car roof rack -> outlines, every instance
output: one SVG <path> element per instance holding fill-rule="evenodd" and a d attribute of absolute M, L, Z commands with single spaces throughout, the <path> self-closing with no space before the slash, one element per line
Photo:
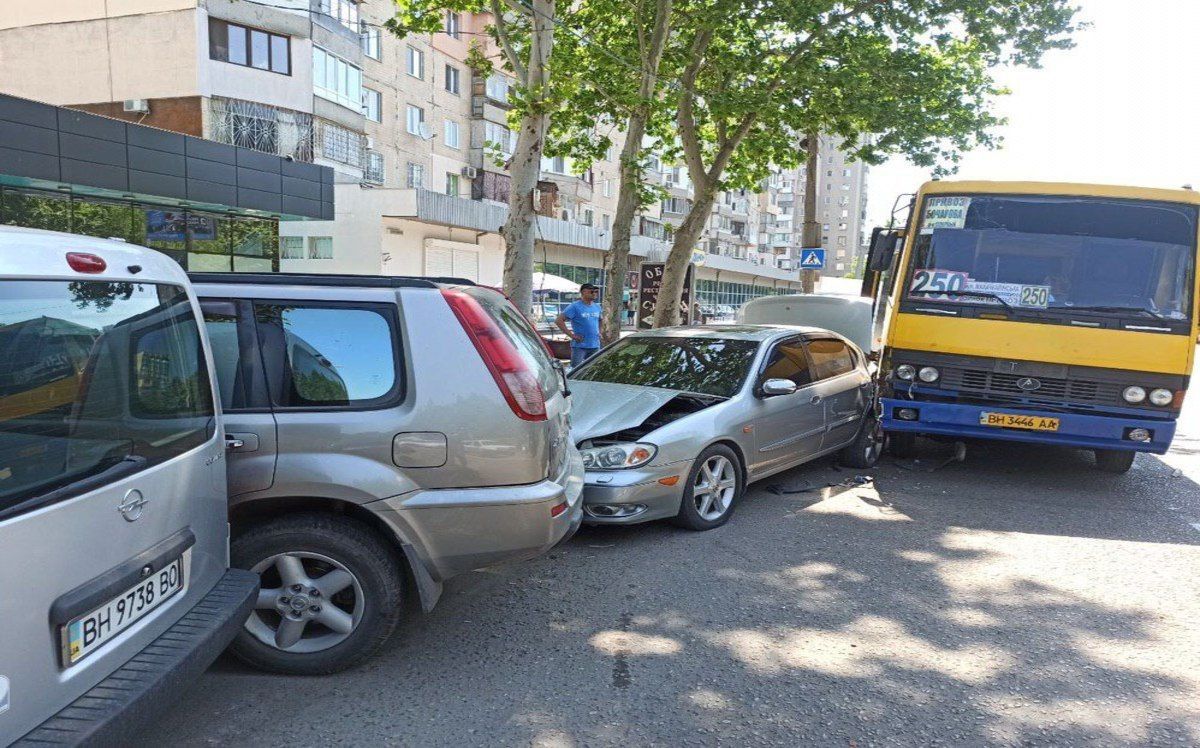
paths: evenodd
<path fill-rule="evenodd" d="M 456 285 L 475 286 L 475 282 L 464 278 L 368 275 L 301 273 L 189 272 L 189 279 L 195 283 L 265 285 L 297 285 L 339 287 L 398 288 L 438 288 L 445 285 Z"/>

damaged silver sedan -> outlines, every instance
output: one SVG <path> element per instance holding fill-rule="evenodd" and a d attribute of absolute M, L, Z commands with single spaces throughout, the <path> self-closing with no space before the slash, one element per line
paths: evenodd
<path fill-rule="evenodd" d="M 873 466 L 882 450 L 884 436 L 874 414 L 874 384 L 862 351 L 846 338 L 824 329 L 776 326 L 732 325 L 670 328 L 639 332 L 611 345 L 571 373 L 573 438 L 580 448 L 587 469 L 584 494 L 586 522 L 624 525 L 665 518 L 696 531 L 715 528 L 727 522 L 747 484 L 833 452 L 840 452 L 843 463 L 860 468 Z"/>

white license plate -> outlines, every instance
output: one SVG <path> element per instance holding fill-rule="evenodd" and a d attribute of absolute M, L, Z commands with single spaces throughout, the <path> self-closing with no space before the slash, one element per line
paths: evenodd
<path fill-rule="evenodd" d="M 67 666 L 75 664 L 104 645 L 186 587 L 184 567 L 180 556 L 163 568 L 86 614 L 74 619 L 63 627 L 64 659 Z"/>

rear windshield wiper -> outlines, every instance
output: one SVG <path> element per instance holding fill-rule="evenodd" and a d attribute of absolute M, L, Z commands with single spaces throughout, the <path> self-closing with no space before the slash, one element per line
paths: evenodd
<path fill-rule="evenodd" d="M 1057 307 L 1055 308 L 1077 311 L 1089 311 L 1119 313 L 1124 312 L 1139 313 L 1147 315 L 1161 321 L 1168 321 L 1166 317 L 1152 310 L 1143 307 L 1129 306 L 1099 305 L 1074 305 L 1070 306 Z"/>
<path fill-rule="evenodd" d="M 1013 306 L 1004 299 L 995 293 L 989 292 L 969 290 L 950 290 L 939 292 L 930 292 L 948 296 L 962 296 L 993 299 L 997 301 L 1010 311 L 1014 312 L 1018 311 Z"/>

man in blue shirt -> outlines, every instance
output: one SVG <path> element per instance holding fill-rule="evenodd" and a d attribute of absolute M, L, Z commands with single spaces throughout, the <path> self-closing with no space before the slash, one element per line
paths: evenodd
<path fill-rule="evenodd" d="M 576 367 L 596 352 L 600 346 L 599 326 L 601 307 L 596 301 L 599 289 L 594 284 L 582 284 L 581 289 L 581 299 L 571 303 L 557 316 L 556 325 L 572 339 L 571 367 Z M 568 331 L 566 323 L 570 319 L 572 329 Z"/>

